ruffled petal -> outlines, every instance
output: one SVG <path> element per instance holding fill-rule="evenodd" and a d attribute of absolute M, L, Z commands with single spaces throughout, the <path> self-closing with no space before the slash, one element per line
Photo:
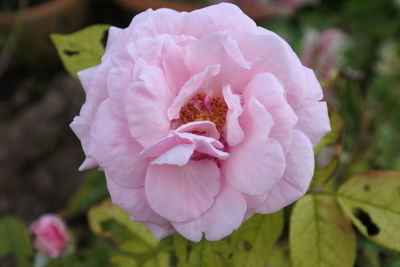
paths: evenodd
<path fill-rule="evenodd" d="M 185 56 L 185 63 L 191 74 L 202 72 L 207 66 L 214 65 L 221 65 L 221 70 L 217 80 L 216 86 L 220 88 L 225 85 L 229 84 L 235 89 L 245 85 L 250 77 L 251 71 L 250 71 L 252 63 L 246 60 L 242 54 L 236 42 L 230 38 L 228 32 L 214 32 L 188 45 Z"/>
<path fill-rule="evenodd" d="M 138 157 L 137 153 L 142 150 L 142 146 L 131 138 L 125 123 L 117 118 L 113 113 L 109 99 L 105 101 L 99 106 L 91 131 L 91 144 L 89 156 L 93 158 L 105 172 L 108 178 L 112 179 L 117 185 L 128 187 L 138 187 L 143 186 L 145 173 L 148 160 Z"/>
<path fill-rule="evenodd" d="M 285 92 L 281 84 L 275 76 L 270 73 L 262 73 L 254 76 L 243 92 L 244 99 L 248 99 L 252 97 L 256 98 L 266 109 L 271 115 L 275 123 L 271 130 L 269 137 L 279 141 L 286 153 L 291 142 L 292 134 L 294 128 L 298 120 L 297 116 L 292 108 L 287 102 L 285 96 Z"/>
<path fill-rule="evenodd" d="M 273 213 L 292 203 L 299 198 L 304 195 L 309 185 L 313 175 L 314 169 L 314 155 L 312 145 L 306 136 L 299 131 L 295 130 L 293 135 L 293 139 L 290 148 L 290 150 L 286 158 L 287 162 L 286 168 L 282 179 L 280 180 L 271 188 L 265 201 L 256 211 L 259 213 Z"/>
<path fill-rule="evenodd" d="M 238 43 L 245 58 L 254 59 L 252 67 L 252 73 L 254 74 L 266 72 L 270 73 L 277 77 L 282 82 L 287 95 L 287 100 L 292 107 L 296 107 L 306 97 L 306 81 L 303 66 L 295 53 L 283 38 L 272 32 L 265 29 L 259 31 L 259 34 L 241 33 L 234 36 Z"/>
<path fill-rule="evenodd" d="M 282 148 L 278 142 L 268 137 L 268 133 L 273 125 L 272 119 L 261 103 L 254 98 L 251 98 L 246 105 L 243 115 L 240 118 L 240 123 L 244 130 L 245 134 L 245 138 L 243 142 L 236 146 L 230 148 L 230 157 L 224 162 L 223 167 L 224 173 L 230 183 L 231 183 L 239 190 L 244 193 L 255 195 L 260 195 L 264 194 L 281 178 L 285 168 L 285 157 Z"/>
<path fill-rule="evenodd" d="M 200 38 L 212 32 L 224 30 L 231 32 L 241 31 L 252 32 L 257 32 L 257 26 L 254 21 L 245 14 L 235 5 L 228 3 L 219 3 L 221 4 L 214 5 L 187 13 L 178 21 L 177 30 L 178 33 L 195 36 L 196 38 Z"/>
<path fill-rule="evenodd" d="M 180 167 L 172 165 L 150 165 L 147 170 L 145 186 L 145 193 L 151 207 L 156 213 L 173 222 L 180 222 L 194 219 L 199 216 L 207 210 L 213 205 L 215 196 L 219 193 L 219 180 L 220 176 L 219 169 L 213 161 L 206 160 L 200 161 L 190 161 L 186 166 Z"/>
<path fill-rule="evenodd" d="M 128 122 L 130 132 L 132 137 L 145 147 L 148 147 L 161 138 L 169 134 L 170 126 L 170 121 L 166 115 L 167 109 L 172 101 L 173 97 L 173 93 L 169 87 L 167 82 L 164 77 L 163 71 L 157 67 L 149 66 L 144 68 L 144 69 L 140 76 L 143 82 L 135 82 L 126 90 L 124 100 L 124 106 Z"/>
<path fill-rule="evenodd" d="M 145 223 L 143 224 L 149 228 L 149 229 L 157 239 L 161 240 L 161 239 L 170 235 L 176 232 L 174 228 L 173 228 L 171 224 L 167 224 L 161 225 L 149 223 Z"/>
<path fill-rule="evenodd" d="M 144 191 L 144 187 L 136 188 L 130 188 L 124 187 L 114 183 L 112 179 L 107 179 L 107 187 L 111 197 L 113 203 L 129 213 L 132 216 L 131 219 L 138 222 L 145 223 L 159 224 L 160 225 L 168 224 L 167 220 L 154 212 L 149 205 L 146 197 Z"/>
<path fill-rule="evenodd" d="M 211 83 L 214 77 L 219 74 L 220 70 L 220 65 L 209 65 L 201 72 L 192 76 L 183 86 L 173 101 L 172 105 L 168 109 L 168 117 L 170 120 L 178 118 L 181 107 L 188 103 L 195 95 L 204 91 L 208 88 L 212 87 Z"/>
<path fill-rule="evenodd" d="M 304 67 L 305 75 L 306 79 L 307 89 L 306 100 L 314 101 L 318 101 L 322 99 L 323 97 L 323 92 L 320 83 L 319 83 L 315 74 L 313 70 L 306 67 Z"/>
<path fill-rule="evenodd" d="M 243 112 L 239 95 L 234 95 L 229 85 L 223 88 L 223 94 L 225 102 L 228 107 L 228 111 L 226 116 L 225 133 L 227 143 L 231 146 L 234 146 L 240 143 L 244 139 L 244 134 L 243 130 L 239 124 L 238 118 Z"/>
<path fill-rule="evenodd" d="M 304 101 L 301 106 L 295 109 L 297 115 L 299 119 L 296 128 L 304 133 L 310 140 L 313 146 L 314 146 L 331 130 L 327 106 L 326 102 Z"/>
<path fill-rule="evenodd" d="M 212 241 L 218 240 L 230 234 L 240 226 L 243 220 L 246 209 L 246 202 L 242 194 L 236 189 L 228 183 L 226 182 L 223 186 L 220 194 L 216 198 L 213 207 L 198 218 L 192 221 L 177 223 L 173 223 L 173 225 L 177 231 L 191 241 L 197 242 L 201 240 L 203 231 L 207 240 Z"/>

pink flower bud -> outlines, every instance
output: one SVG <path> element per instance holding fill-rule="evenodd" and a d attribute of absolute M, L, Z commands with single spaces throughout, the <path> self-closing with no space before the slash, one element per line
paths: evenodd
<path fill-rule="evenodd" d="M 67 243 L 70 238 L 63 221 L 59 216 L 50 214 L 45 214 L 31 224 L 30 228 L 30 232 L 34 235 L 34 246 L 41 252 L 51 258 L 55 258 L 59 257 L 66 247 Z"/>

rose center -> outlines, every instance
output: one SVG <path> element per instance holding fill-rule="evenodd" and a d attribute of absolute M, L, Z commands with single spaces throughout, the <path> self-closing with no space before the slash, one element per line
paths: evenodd
<path fill-rule="evenodd" d="M 189 103 L 182 107 L 180 111 L 179 118 L 179 123 L 184 124 L 195 121 L 209 121 L 213 122 L 218 130 L 222 137 L 223 128 L 226 122 L 226 117 L 228 109 L 227 105 L 221 97 L 210 97 L 203 94 L 197 94 Z"/>

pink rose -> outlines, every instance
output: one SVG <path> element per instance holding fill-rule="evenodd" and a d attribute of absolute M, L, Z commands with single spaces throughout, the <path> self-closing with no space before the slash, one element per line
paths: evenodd
<path fill-rule="evenodd" d="M 321 101 L 323 94 L 313 71 L 303 66 L 296 55 L 285 41 L 274 33 L 259 27 L 235 5 L 223 3 L 188 13 L 168 9 L 148 10 L 135 16 L 129 27 L 122 29 L 111 27 L 105 53 L 100 65 L 80 72 L 79 76 L 86 93 L 86 101 L 79 116 L 72 122 L 71 127 L 80 139 L 87 157 L 80 170 L 98 166 L 105 172 L 109 191 L 113 202 L 132 215 L 132 220 L 144 223 L 159 239 L 176 231 L 192 241 L 200 241 L 203 231 L 207 240 L 217 240 L 228 235 L 254 213 L 271 213 L 279 210 L 302 196 L 307 190 L 314 168 L 313 146 L 330 130 L 326 103 Z"/>
<path fill-rule="evenodd" d="M 303 42 L 301 56 L 302 63 L 306 66 L 311 67 L 315 70 L 319 78 L 329 83 L 335 75 L 335 73 L 338 69 L 341 62 L 343 53 L 349 44 L 349 38 L 343 31 L 337 28 L 329 28 L 320 33 L 312 29 L 308 30 L 305 35 Z"/>
<path fill-rule="evenodd" d="M 59 216 L 50 214 L 45 214 L 47 215 L 42 215 L 39 219 L 33 222 L 30 227 L 30 231 L 34 236 L 34 246 L 41 252 L 51 258 L 56 258 L 60 256 L 66 247 L 68 241 L 70 237 L 65 227 L 63 220 Z"/>

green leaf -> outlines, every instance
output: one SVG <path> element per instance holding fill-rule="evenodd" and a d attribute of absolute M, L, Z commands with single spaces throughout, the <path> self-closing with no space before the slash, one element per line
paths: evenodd
<path fill-rule="evenodd" d="M 8 254 L 13 254 L 15 260 L 16 266 L 21 267 L 28 266 L 32 265 L 29 262 L 29 257 L 32 253 L 32 249 L 29 237 L 28 232 L 24 224 L 18 219 L 14 217 L 9 216 L 3 217 L 0 221 L 0 257 L 4 256 Z"/>
<path fill-rule="evenodd" d="M 188 245 L 189 243 L 187 239 L 178 234 L 174 234 L 176 235 L 173 235 L 175 253 L 178 259 L 178 266 L 182 267 L 189 266 L 187 263 L 188 251 L 187 252 Z"/>
<path fill-rule="evenodd" d="M 319 143 L 314 149 L 315 157 L 315 168 L 314 175 L 311 186 L 316 186 L 321 185 L 328 181 L 335 173 L 339 165 L 341 153 L 342 153 L 342 142 L 344 125 L 339 115 L 333 107 L 329 105 L 329 115 L 331 126 L 331 130 Z"/>
<path fill-rule="evenodd" d="M 354 266 L 356 255 L 356 238 L 349 219 L 346 218 L 338 205 L 334 196 L 325 194 L 308 194 L 297 202 L 292 213 L 290 223 L 290 233 L 289 237 L 292 267 L 307 267 L 311 266 L 316 267 L 322 266 L 339 267 L 350 267 Z"/>
<path fill-rule="evenodd" d="M 231 238 L 234 249 L 233 254 L 233 261 L 236 266 L 244 267 L 247 266 L 251 267 L 264 266 L 269 258 L 269 254 L 276 242 L 282 234 L 284 222 L 283 210 L 272 214 L 264 215 L 256 214 L 242 225 L 239 229 L 232 234 Z"/>
<path fill-rule="evenodd" d="M 145 266 L 149 267 L 156 266 L 168 266 L 169 260 L 169 254 L 165 253 L 160 246 L 160 242 L 153 235 L 145 226 L 139 223 L 131 221 L 129 214 L 113 204 L 109 199 L 100 204 L 92 207 L 88 213 L 89 226 L 95 234 L 104 239 L 132 257 L 130 261 L 134 260 L 137 264 L 137 266 Z M 116 261 L 121 261 L 119 257 Z"/>
<path fill-rule="evenodd" d="M 110 26 L 106 25 L 98 24 L 86 28 L 71 34 L 52 34 L 51 38 L 66 69 L 73 77 L 77 78 L 77 72 L 101 63 L 101 57 L 104 53 L 104 46 L 102 42 L 107 31 Z"/>
<path fill-rule="evenodd" d="M 192 266 L 211 267 L 238 266 L 242 267 L 251 266 L 251 267 L 264 266 L 269 258 L 269 254 L 282 232 L 284 223 L 283 210 L 274 214 L 262 215 L 258 214 L 254 215 L 248 220 L 237 230 L 229 236 L 218 241 L 212 242 L 203 239 L 200 243 L 187 242 L 184 238 L 177 236 L 174 239 L 175 250 L 179 261 L 177 266 Z"/>
<path fill-rule="evenodd" d="M 338 192 L 338 196 L 339 202 L 345 212 L 350 218 L 359 231 L 368 238 L 381 245 L 388 248 L 400 251 L 400 172 L 390 171 L 374 171 L 358 175 L 351 178 L 341 186 Z"/>

